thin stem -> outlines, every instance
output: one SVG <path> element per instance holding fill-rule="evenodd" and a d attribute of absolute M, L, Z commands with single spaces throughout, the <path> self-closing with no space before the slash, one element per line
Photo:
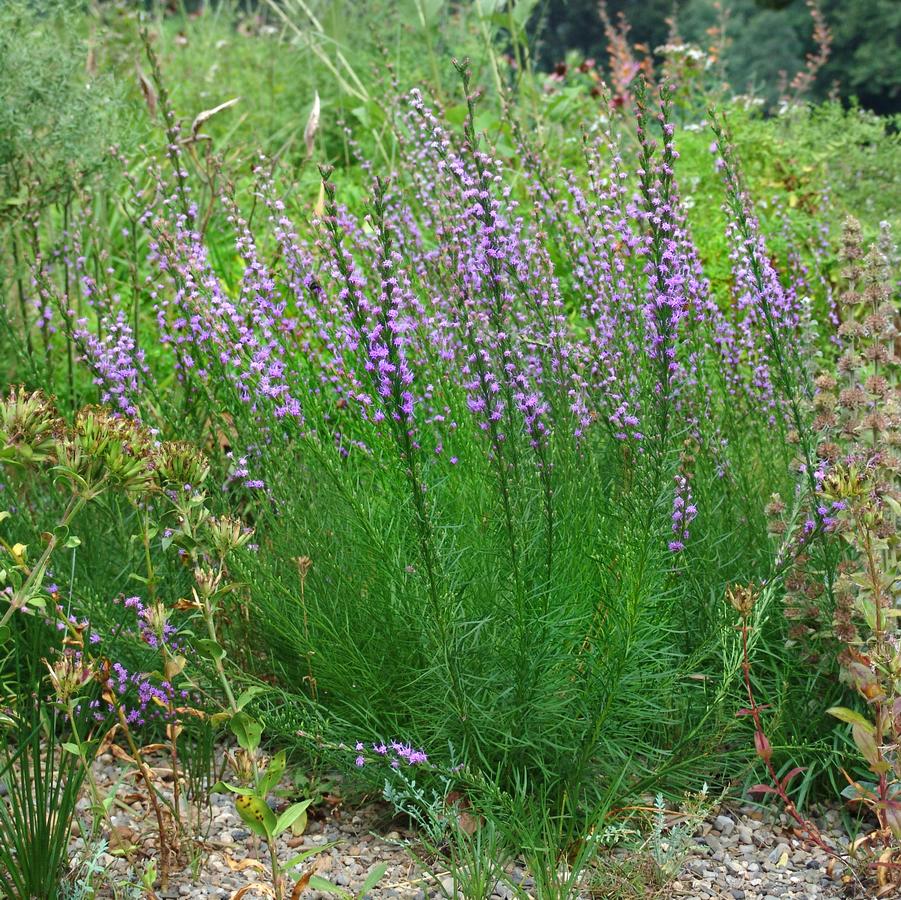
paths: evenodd
<path fill-rule="evenodd" d="M 93 771 L 92 765 L 88 759 L 75 717 L 74 700 L 69 699 L 66 705 L 66 714 L 72 731 L 72 735 L 79 752 L 79 756 L 91 794 L 95 810 L 101 815 L 92 817 L 91 834 L 92 840 L 100 834 L 99 818 L 105 819 L 112 826 L 111 817 L 102 799 Z"/>
<path fill-rule="evenodd" d="M 236 714 L 239 710 L 233 693 L 220 655 L 215 653 L 214 665 L 219 679 L 224 691 L 230 711 Z M 208 634 L 211 640 L 218 645 L 218 640 L 213 612 L 207 598 L 203 600 L 202 611 Z"/>
<path fill-rule="evenodd" d="M 166 890 L 168 886 L 170 868 L 169 849 L 163 815 L 156 794 L 152 779 L 152 774 L 144 761 L 143 757 L 131 733 L 123 708 L 110 692 L 120 725 L 124 734 L 133 758 L 147 789 L 148 799 L 153 809 L 157 823 L 160 845 L 160 873 L 161 889 Z"/>
<path fill-rule="evenodd" d="M 748 638 L 751 628 L 743 616 L 741 627 L 742 641 L 742 668 L 745 687 L 749 702 L 749 711 L 755 726 L 755 740 L 759 756 L 763 759 L 772 783 L 772 789 L 780 798 L 786 811 L 815 844 L 831 856 L 838 856 L 825 840 L 816 825 L 801 814 L 788 794 L 773 765 L 770 745 L 763 728 L 760 712 L 761 708 L 756 702 L 750 678 L 750 661 L 748 645 Z"/>

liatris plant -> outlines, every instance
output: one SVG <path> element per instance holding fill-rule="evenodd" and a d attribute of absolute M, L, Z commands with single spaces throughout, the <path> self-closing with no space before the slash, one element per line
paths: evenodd
<path fill-rule="evenodd" d="M 164 437 L 188 439 L 208 449 L 208 469 L 166 462 L 167 522 L 194 576 L 181 611 L 204 621 L 203 651 L 219 681 L 233 727 L 247 731 L 246 710 L 229 691 L 226 661 L 237 652 L 219 634 L 229 583 L 247 583 L 247 616 L 259 636 L 242 660 L 283 684 L 299 706 L 326 709 L 335 729 L 367 744 L 391 733 L 490 773 L 513 795 L 524 785 L 562 820 L 558 844 L 576 845 L 611 802 L 611 791 L 639 792 L 668 775 L 682 787 L 707 777 L 710 754 L 732 725 L 722 712 L 739 664 L 717 684 L 691 677 L 720 654 L 724 631 L 716 596 L 766 555 L 765 496 L 789 489 L 795 413 L 782 382 L 807 376 L 810 309 L 779 277 L 731 155 L 725 157 L 735 295 L 714 295 L 692 235 L 680 186 L 677 138 L 666 89 L 655 102 L 635 83 L 635 119 L 614 119 L 584 142 L 581 168 L 570 173 L 534 148 L 521 174 L 479 132 L 479 90 L 461 61 L 462 123 L 452 129 L 418 90 L 389 100 L 396 163 L 374 178 L 375 163 L 358 158 L 369 199 L 358 209 L 348 173 L 321 167 L 321 200 L 305 213 L 281 194 L 271 160 L 256 159 L 248 204 L 239 186 L 224 186 L 209 207 L 194 188 L 171 111 L 165 113 L 170 174 L 152 163 L 130 202 L 148 252 L 137 256 L 125 295 L 99 269 L 62 256 L 53 278 L 35 268 L 35 283 L 60 313 L 61 331 L 102 396 Z M 198 548 L 215 478 L 232 507 L 254 521 L 258 553 L 236 554 L 220 582 L 217 556 Z M 157 566 L 142 571 L 148 609 L 160 599 Z M 65 267 L 78 291 L 90 291 L 94 308 L 65 291 Z M 289 716 L 274 709 L 266 727 Z"/>

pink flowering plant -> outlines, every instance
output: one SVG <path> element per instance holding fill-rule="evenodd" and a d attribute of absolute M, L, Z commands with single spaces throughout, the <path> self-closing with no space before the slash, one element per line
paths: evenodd
<path fill-rule="evenodd" d="M 858 787 L 890 830 L 896 804 L 885 767 L 893 765 L 891 589 L 893 491 L 888 489 L 895 396 L 890 298 L 861 270 L 853 316 L 834 304 L 827 228 L 806 244 L 780 199 L 763 206 L 750 194 L 725 124 L 714 116 L 708 174 L 721 182 L 722 210 L 697 210 L 681 157 L 687 108 L 668 85 L 646 85 L 622 24 L 608 21 L 617 96 L 597 85 L 597 104 L 580 137 L 545 146 L 543 108 L 491 110 L 467 61 L 455 61 L 458 101 L 442 104 L 420 89 L 385 88 L 377 139 L 335 124 L 341 149 L 316 147 L 319 106 L 297 171 L 259 153 L 238 167 L 199 149 L 203 119 L 186 128 L 173 107 L 151 39 L 143 35 L 151 70 L 141 85 L 166 144 L 123 177 L 125 262 L 115 257 L 89 200 L 59 234 L 53 250 L 29 257 L 22 289 L 41 311 L 40 325 L 21 316 L 21 341 L 40 333 L 72 366 L 54 371 L 76 418 L 67 427 L 40 392 L 14 391 L 2 409 L 0 455 L 30 517 L 60 506 L 48 478 L 66 498 L 39 554 L 9 540 L 0 629 L 25 616 L 45 618 L 68 640 L 47 670 L 98 718 L 92 737 L 74 741 L 85 764 L 108 718 L 155 803 L 164 882 L 184 823 L 179 777 L 164 797 L 154 786 L 136 730 L 152 729 L 175 772 L 184 728 L 194 718 L 225 725 L 237 744 L 226 783 L 251 831 L 270 847 L 272 892 L 282 897 L 291 885 L 274 849 L 278 835 L 303 820 L 303 801 L 277 816 L 267 804 L 287 764 L 262 736 L 310 751 L 305 718 L 317 722 L 313 750 L 362 778 L 416 778 L 431 791 L 460 761 L 496 832 L 546 858 L 548 897 L 574 891 L 616 799 L 707 782 L 746 756 L 731 710 L 750 685 L 749 658 L 760 645 L 754 683 L 805 696 L 810 657 L 824 670 L 839 656 L 852 686 L 879 695 L 853 735 L 878 781 Z M 82 566 L 89 532 L 72 533 L 73 521 L 100 522 L 101 511 L 130 539 L 116 558 L 130 583 L 98 603 L 62 603 L 109 573 L 110 560 Z M 787 595 L 785 618 L 760 616 L 737 652 L 720 601 L 727 587 L 756 580 Z M 835 723 L 806 715 L 779 722 L 785 741 L 826 739 Z M 144 654 L 113 660 L 106 648 L 124 639 Z M 822 639 L 834 621 L 844 652 Z M 881 350 L 841 343 L 869 340 L 878 329 Z M 533 817 L 528 838 L 508 819 Z M 716 229 L 718 254 L 696 236 Z M 809 655 L 804 662 L 782 652 L 798 645 Z"/>

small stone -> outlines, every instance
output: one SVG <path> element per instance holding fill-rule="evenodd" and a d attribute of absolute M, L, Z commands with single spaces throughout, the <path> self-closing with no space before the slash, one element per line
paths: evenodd
<path fill-rule="evenodd" d="M 738 834 L 739 840 L 742 844 L 751 845 L 753 842 L 753 833 L 751 829 L 745 825 L 740 825 L 738 828 Z"/>
<path fill-rule="evenodd" d="M 714 821 L 714 826 L 722 835 L 730 835 L 735 827 L 735 823 L 730 817 L 723 815 L 718 815 Z"/>
<path fill-rule="evenodd" d="M 731 893 L 733 900 L 744 900 L 745 896 L 745 892 L 740 889 L 732 889 Z"/>
<path fill-rule="evenodd" d="M 704 838 L 707 844 L 714 853 L 722 852 L 722 844 L 719 838 L 712 833 L 708 833 Z"/>
<path fill-rule="evenodd" d="M 790 856 L 791 850 L 787 843 L 782 842 L 778 844 L 771 852 L 768 857 L 768 862 L 779 865 L 783 856 L 787 857 Z"/>

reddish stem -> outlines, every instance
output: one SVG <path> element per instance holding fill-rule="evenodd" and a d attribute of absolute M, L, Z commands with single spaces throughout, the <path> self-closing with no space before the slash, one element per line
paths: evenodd
<path fill-rule="evenodd" d="M 832 856 L 836 855 L 834 850 L 828 844 L 815 824 L 801 814 L 785 789 L 772 763 L 770 745 L 763 728 L 760 712 L 761 708 L 756 702 L 750 679 L 750 662 L 748 648 L 748 637 L 750 629 L 744 617 L 741 624 L 743 660 L 742 664 L 745 686 L 749 701 L 749 710 L 755 726 L 755 743 L 768 771 L 774 790 L 781 800 L 786 811 L 816 845 Z"/>

